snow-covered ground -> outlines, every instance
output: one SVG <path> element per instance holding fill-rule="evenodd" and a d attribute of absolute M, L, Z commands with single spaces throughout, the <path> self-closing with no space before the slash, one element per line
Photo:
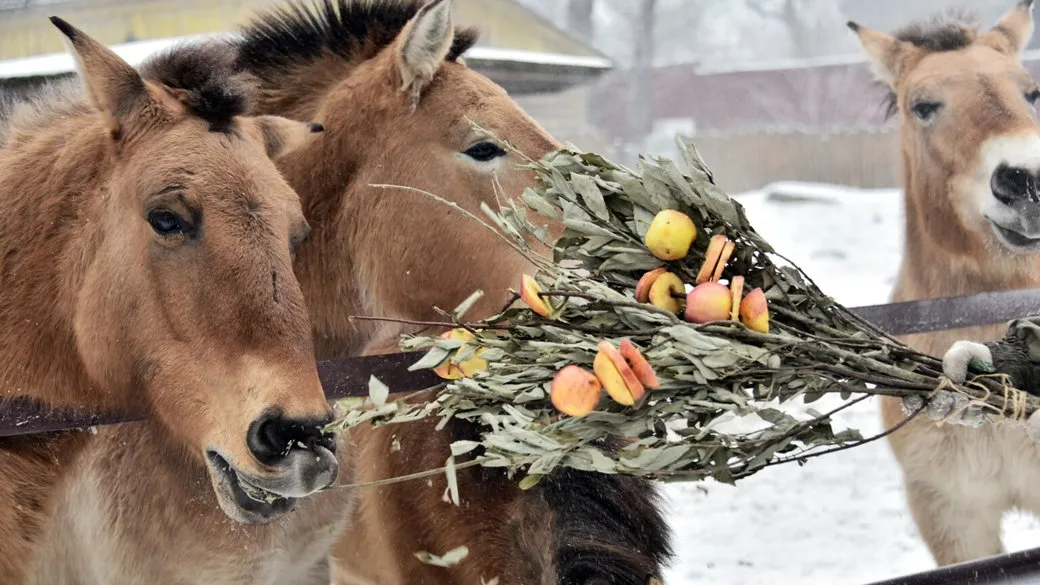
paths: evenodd
<path fill-rule="evenodd" d="M 665 489 L 679 556 L 664 580 L 671 585 L 859 585 L 934 568 L 933 561 L 918 536 L 905 504 L 899 470 L 884 440 L 809 461 L 805 466 L 787 465 L 766 469 L 734 486 L 710 482 L 668 485 Z M 859 190 L 812 184 L 784 183 L 771 185 L 762 191 L 738 195 L 755 229 L 780 252 L 797 264 L 826 292 L 847 306 L 885 303 L 899 266 L 902 231 L 902 194 L 895 190 Z M 1004 542 L 1011 551 L 1040 546 L 1040 522 L 1026 516 L 1009 515 L 1004 522 Z M 835 416 L 840 423 L 873 435 L 881 429 L 875 402 L 869 401 Z"/>

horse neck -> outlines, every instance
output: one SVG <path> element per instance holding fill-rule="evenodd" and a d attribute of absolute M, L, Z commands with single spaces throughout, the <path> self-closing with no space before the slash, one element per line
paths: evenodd
<path fill-rule="evenodd" d="M 356 156 L 330 135 L 312 145 L 303 147 L 281 159 L 278 164 L 283 175 L 295 191 L 300 194 L 304 214 L 311 228 L 309 239 L 300 247 L 294 265 L 294 271 L 308 305 L 317 359 L 340 359 L 360 355 L 379 333 L 379 323 L 354 320 L 352 316 L 372 314 L 366 308 L 364 286 L 355 259 L 357 253 L 354 238 L 357 227 L 351 218 L 344 218 L 343 207 L 345 201 L 355 197 Z M 283 110 L 277 104 L 267 103 L 260 109 L 260 113 L 315 120 L 316 108 L 306 108 L 297 103 Z"/>
<path fill-rule="evenodd" d="M 25 134 L 0 152 L 0 203 L 4 208 L 0 216 L 0 362 L 0 401 L 18 398 L 35 400 L 52 407 L 113 407 L 113 395 L 92 387 L 76 346 L 73 323 L 73 309 L 82 276 L 90 262 L 94 236 L 102 223 L 88 204 L 111 172 L 105 135 L 96 117 L 85 114 L 56 119 Z"/>
<path fill-rule="evenodd" d="M 927 169 L 916 169 L 908 156 L 904 153 L 904 194 L 905 214 L 904 253 L 893 297 L 897 301 L 956 296 L 1040 286 L 1040 258 L 1034 255 L 1016 256 L 992 250 L 987 244 L 986 236 L 965 225 L 952 208 L 949 177 L 932 175 Z"/>
<path fill-rule="evenodd" d="M 273 75 L 269 74 L 261 74 L 262 84 L 253 108 L 257 113 L 278 115 L 301 120 L 314 120 L 328 93 L 341 83 L 354 71 L 358 64 L 338 57 L 327 56 L 308 63 L 294 65 Z"/>

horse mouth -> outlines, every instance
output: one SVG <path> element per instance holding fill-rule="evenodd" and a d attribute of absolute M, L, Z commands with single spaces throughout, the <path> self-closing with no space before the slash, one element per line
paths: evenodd
<path fill-rule="evenodd" d="M 237 470 L 224 458 L 214 451 L 208 451 L 207 456 L 219 504 L 225 513 L 234 520 L 244 524 L 260 524 L 270 522 L 291 511 L 298 499 L 285 497 L 258 486 Z"/>
<path fill-rule="evenodd" d="M 1027 251 L 1036 251 L 1040 250 L 1040 237 L 1029 237 L 1017 231 L 1005 228 L 994 222 L 991 222 L 995 232 L 998 237 L 1005 245 L 1014 250 Z"/>

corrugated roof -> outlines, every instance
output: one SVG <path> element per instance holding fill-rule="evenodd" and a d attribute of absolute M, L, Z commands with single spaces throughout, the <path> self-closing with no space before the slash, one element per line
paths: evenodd
<path fill-rule="evenodd" d="M 246 23 L 260 10 L 282 2 L 271 0 L 32 0 L 26 7 L 25 0 L 0 0 L 13 6 L 0 21 L 0 59 L 12 59 L 60 52 L 64 49 L 60 37 L 45 17 L 56 13 L 105 44 L 111 45 L 133 40 L 147 40 L 227 32 Z M 456 21 L 461 25 L 476 25 L 482 30 L 480 46 L 560 55 L 606 59 L 605 55 L 577 39 L 512 0 L 452 0 Z M 65 4 L 59 11 L 49 5 L 55 2 Z"/>
<path fill-rule="evenodd" d="M 466 61 L 475 61 L 505 63 L 514 63 L 601 70 L 609 70 L 612 66 L 609 59 L 597 57 L 579 56 L 477 46 L 466 53 Z M 67 52 L 63 52 L 9 60 L 0 61 L 0 78 L 9 78 L 54 75 L 74 71 L 74 61 Z M 126 43 L 111 46 L 110 48 L 129 63 L 136 66 L 151 54 L 178 43 L 200 38 L 200 36 L 185 36 Z"/>

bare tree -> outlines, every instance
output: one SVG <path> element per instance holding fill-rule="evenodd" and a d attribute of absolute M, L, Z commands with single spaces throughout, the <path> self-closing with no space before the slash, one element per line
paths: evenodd
<path fill-rule="evenodd" d="M 789 57 L 798 58 L 807 58 L 836 53 L 852 49 L 851 39 L 844 25 L 845 18 L 840 5 L 832 0 L 748 0 L 746 5 L 761 17 L 777 20 L 784 28 L 789 36 L 791 48 Z M 876 2 L 871 10 L 875 10 L 880 2 Z"/>
<path fill-rule="evenodd" d="M 654 38 L 657 0 L 640 0 L 639 11 L 635 27 L 636 33 L 634 41 L 633 64 L 633 71 L 628 112 L 629 132 L 628 142 L 633 147 L 640 147 L 651 131 L 653 122 L 652 95 L 652 80 L 655 37 Z"/>
<path fill-rule="evenodd" d="M 567 7 L 567 30 L 586 43 L 590 43 L 594 42 L 594 22 L 595 0 L 569 0 Z"/>

